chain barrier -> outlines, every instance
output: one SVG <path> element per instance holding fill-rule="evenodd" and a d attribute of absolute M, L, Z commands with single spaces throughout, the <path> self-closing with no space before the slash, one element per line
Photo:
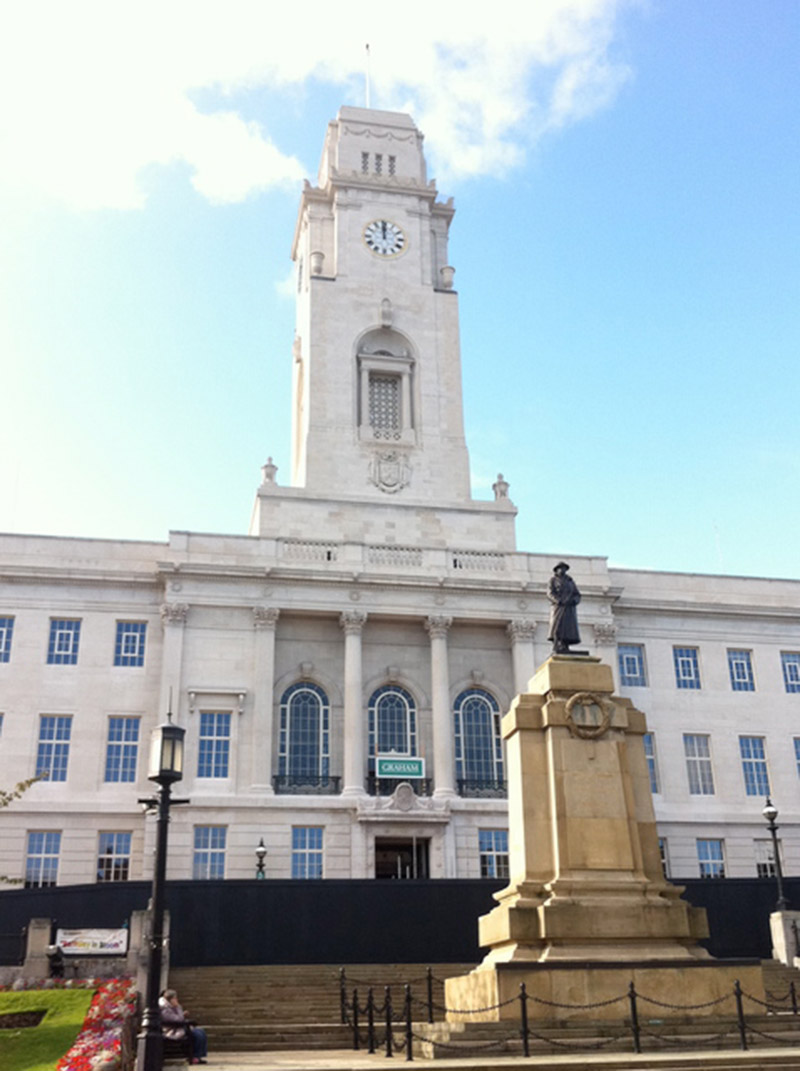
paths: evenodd
<path fill-rule="evenodd" d="M 470 1043 L 470 1051 L 489 1051 L 493 1049 L 501 1049 L 510 1041 L 518 1041 L 520 1036 L 516 1032 L 493 1041 Z M 434 1045 L 435 1047 L 450 1051 L 463 1053 L 464 1049 L 463 1044 L 450 1043 L 418 1035 L 415 1033 L 412 1038 L 420 1042 Z"/>
<path fill-rule="evenodd" d="M 581 1004 L 561 1003 L 534 996 L 528 997 L 537 1003 L 552 1007 L 571 1009 L 588 1009 L 604 1007 L 625 1000 L 628 993 L 602 1001 L 593 1003 Z"/>
<path fill-rule="evenodd" d="M 575 1051 L 580 1050 L 584 1051 L 599 1050 L 615 1042 L 628 1037 L 627 1030 L 613 1035 L 601 1041 L 590 1042 L 586 1041 L 569 1042 L 553 1037 L 548 1037 L 531 1031 L 530 1036 L 545 1043 L 545 1044 L 571 1051 Z"/>
<path fill-rule="evenodd" d="M 520 998 L 517 996 L 513 996 L 502 1002 L 492 1005 L 480 1008 L 464 1009 L 452 1008 L 448 1008 L 444 1006 L 436 1006 L 441 1010 L 447 1013 L 465 1015 L 479 1014 L 483 1012 L 497 1010 L 513 1003 Z"/>
<path fill-rule="evenodd" d="M 519 1029 L 499 1039 L 471 1044 L 470 1048 L 481 1051 L 504 1048 L 510 1041 L 521 1041 L 524 1056 L 530 1055 L 530 1040 L 539 1041 L 553 1049 L 589 1051 L 603 1049 L 628 1036 L 632 1037 L 634 1052 L 641 1053 L 642 1038 L 652 1039 L 662 1045 L 687 1048 L 716 1044 L 718 1048 L 723 1040 L 738 1032 L 740 1049 L 748 1050 L 748 1034 L 783 1045 L 797 1044 L 795 1040 L 783 1038 L 758 1029 L 746 1021 L 743 1003 L 748 1000 L 775 1015 L 776 1009 L 774 994 L 767 994 L 772 1000 L 764 1001 L 742 990 L 738 978 L 734 983 L 733 992 L 736 1008 L 735 1026 L 721 1032 L 684 1038 L 660 1033 L 639 1024 L 638 1001 L 675 1011 L 685 1012 L 716 1007 L 730 1000 L 730 994 L 696 1004 L 674 1004 L 638 993 L 632 980 L 626 993 L 603 1001 L 581 1004 L 552 1001 L 528 994 L 525 982 L 520 984 L 519 994 L 497 1003 L 478 1008 L 458 1009 L 435 1003 L 432 998 L 433 975 L 429 967 L 425 977 L 428 990 L 428 1000 L 413 997 L 411 983 L 405 983 L 402 1010 L 394 1014 L 391 986 L 384 986 L 384 1000 L 379 1005 L 375 1000 L 373 987 L 368 987 L 366 1004 L 360 1004 L 357 987 L 352 989 L 352 998 L 348 999 L 344 968 L 340 972 L 341 1022 L 352 1030 L 353 1049 L 358 1050 L 363 1044 L 371 1054 L 381 1045 L 387 1058 L 404 1051 L 407 1062 L 413 1060 L 413 1041 L 431 1044 L 455 1052 L 464 1052 L 464 1044 L 453 1044 L 416 1034 L 413 1029 L 412 1011 L 415 1007 L 426 1010 L 428 1022 L 433 1024 L 433 1010 L 453 1015 L 470 1016 L 497 1011 L 519 1001 L 520 1007 Z M 531 1030 L 528 1021 L 528 1001 L 554 1008 L 586 1011 L 610 1006 L 627 998 L 629 1002 L 628 1030 L 611 1034 L 599 1040 L 567 1041 Z M 798 1014 L 793 982 L 785 998 L 792 998 L 793 1014 Z M 381 1039 L 376 1029 L 376 1019 L 382 1017 L 384 1026 Z M 366 1033 L 362 1028 L 361 1015 L 366 1016 Z"/>
<path fill-rule="evenodd" d="M 731 1037 L 736 1031 L 731 1030 L 727 1030 L 720 1033 L 704 1036 L 696 1036 L 686 1039 L 675 1036 L 671 1036 L 658 1034 L 651 1030 L 642 1030 L 643 1036 L 654 1038 L 664 1045 L 673 1045 L 677 1047 L 684 1046 L 688 1048 L 695 1048 L 701 1044 L 709 1044 L 718 1042 L 725 1038 Z"/>
<path fill-rule="evenodd" d="M 759 1030 L 749 1023 L 748 1029 L 750 1033 L 782 1045 L 797 1045 L 797 1041 L 795 1037 L 785 1038 L 780 1038 L 768 1033 Z"/>
<path fill-rule="evenodd" d="M 674 1010 L 695 1010 L 710 1007 L 724 1002 L 731 999 L 731 993 L 710 1001 L 701 1003 L 688 1005 L 667 1003 L 653 998 L 647 997 L 637 992 L 637 998 L 650 1004 Z"/>
<path fill-rule="evenodd" d="M 775 1003 L 771 1003 L 768 1001 L 764 1001 L 743 991 L 743 997 L 748 1000 L 768 1010 L 768 1012 L 774 1012 L 776 1013 L 781 1010 Z"/>
<path fill-rule="evenodd" d="M 787 989 L 786 993 L 781 995 L 772 994 L 767 990 L 765 988 L 765 994 L 769 1000 L 773 1001 L 777 1004 L 786 1002 L 791 997 L 791 989 Z"/>

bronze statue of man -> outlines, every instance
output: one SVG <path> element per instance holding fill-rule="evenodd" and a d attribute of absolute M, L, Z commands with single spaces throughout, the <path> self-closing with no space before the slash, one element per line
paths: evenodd
<path fill-rule="evenodd" d="M 569 653 L 569 646 L 580 642 L 576 607 L 582 598 L 575 583 L 568 574 L 569 565 L 562 561 L 555 566 L 548 587 L 548 595 L 551 605 L 548 639 L 552 641 L 554 654 Z"/>

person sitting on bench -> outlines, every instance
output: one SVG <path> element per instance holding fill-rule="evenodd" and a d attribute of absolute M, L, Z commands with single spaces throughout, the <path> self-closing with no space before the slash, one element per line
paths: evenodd
<path fill-rule="evenodd" d="M 173 989 L 165 989 L 159 1001 L 162 1029 L 165 1038 L 174 1041 L 179 1041 L 188 1037 L 191 1048 L 191 1063 L 196 1064 L 206 1064 L 207 1048 L 207 1039 L 205 1031 L 192 1023 L 178 1002 L 177 992 Z"/>

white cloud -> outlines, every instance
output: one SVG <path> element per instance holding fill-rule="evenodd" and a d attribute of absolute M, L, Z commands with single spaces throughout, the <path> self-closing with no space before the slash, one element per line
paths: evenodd
<path fill-rule="evenodd" d="M 410 109 L 426 134 L 428 150 L 440 179 L 502 172 L 519 164 L 527 148 L 544 132 L 589 115 L 612 99 L 627 72 L 608 56 L 621 0 L 496 0 L 491 9 L 443 0 L 437 4 L 408 0 L 400 9 L 361 0 L 314 0 L 280 7 L 257 0 L 70 0 L 29 0 L 6 6 L 0 31 L 0 90 L 5 104 L 0 133 L 4 185 L 38 191 L 80 208 L 134 208 L 143 205 L 142 171 L 152 164 L 186 163 L 196 191 L 214 202 L 238 201 L 269 186 L 296 182 L 304 171 L 298 160 L 271 141 L 268 114 L 258 125 L 237 114 L 237 94 L 259 87 L 297 90 L 310 81 L 345 86 L 363 78 L 366 40 L 371 45 L 373 106 Z M 220 101 L 218 110 L 197 107 L 192 98 L 202 88 Z"/>

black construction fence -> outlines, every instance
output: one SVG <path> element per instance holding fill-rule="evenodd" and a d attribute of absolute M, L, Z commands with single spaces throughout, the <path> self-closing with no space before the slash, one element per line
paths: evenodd
<path fill-rule="evenodd" d="M 254 880 L 178 881 L 167 883 L 166 901 L 171 917 L 171 962 L 175 967 L 254 964 L 441 963 L 476 963 L 484 956 L 477 943 L 477 918 L 496 906 L 492 895 L 505 883 L 486 880 L 330 880 L 314 881 Z M 124 924 L 133 911 L 145 909 L 150 895 L 150 882 L 127 882 L 34 889 L 11 889 L 0 893 L 0 964 L 18 963 L 21 934 L 31 918 L 50 918 L 61 928 L 116 928 Z M 777 896 L 774 878 L 683 880 L 686 900 L 707 909 L 711 935 L 705 946 L 718 958 L 770 957 L 769 917 Z M 800 878 L 787 878 L 784 886 L 790 906 L 800 906 Z"/>

